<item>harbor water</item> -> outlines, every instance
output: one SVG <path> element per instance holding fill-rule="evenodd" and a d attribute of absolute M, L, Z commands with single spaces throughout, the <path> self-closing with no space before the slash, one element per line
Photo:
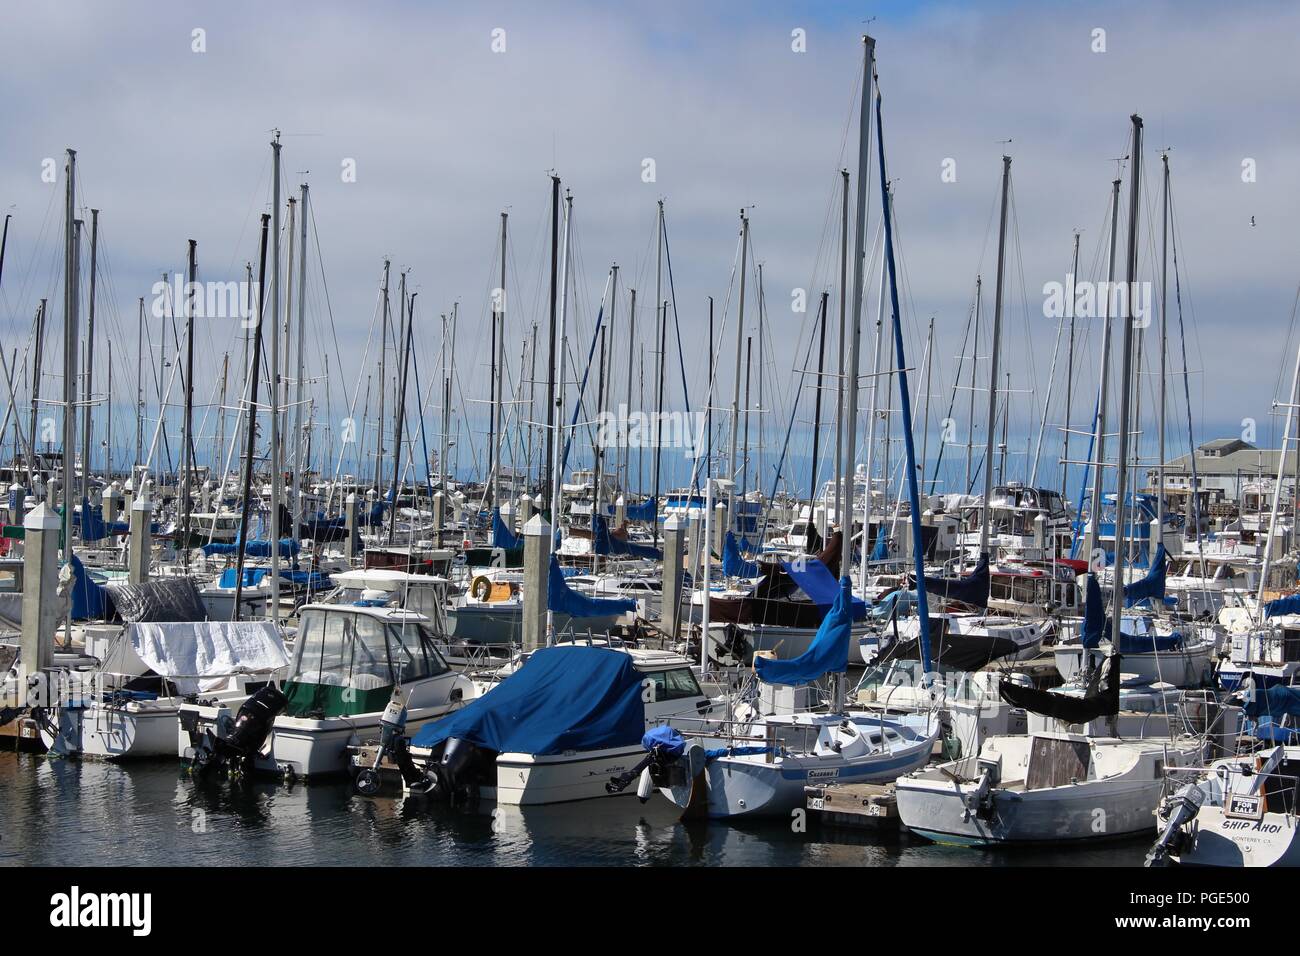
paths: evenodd
<path fill-rule="evenodd" d="M 357 796 L 346 779 L 309 785 L 225 780 L 197 784 L 172 760 L 124 764 L 0 752 L 0 789 L 6 821 L 0 836 L 0 866 L 260 866 L 264 865 L 613 866 L 1141 866 L 1150 838 L 1076 848 L 1049 847 L 991 851 L 935 845 L 903 835 L 820 825 L 812 813 L 801 833 L 795 821 L 682 823 L 669 803 L 657 796 L 643 806 L 630 796 L 524 809 L 483 804 L 473 808 L 454 808 L 416 798 Z"/>

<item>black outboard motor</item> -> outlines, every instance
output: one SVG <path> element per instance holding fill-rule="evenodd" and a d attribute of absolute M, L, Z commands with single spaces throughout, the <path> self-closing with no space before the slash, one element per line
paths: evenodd
<path fill-rule="evenodd" d="M 208 730 L 195 748 L 194 771 L 201 774 L 214 767 L 229 767 L 247 771 L 254 757 L 260 750 L 270 733 L 274 719 L 284 710 L 288 702 L 284 693 L 275 684 L 267 684 L 249 697 L 241 706 L 234 720 L 225 726 L 219 725 L 216 732 Z"/>

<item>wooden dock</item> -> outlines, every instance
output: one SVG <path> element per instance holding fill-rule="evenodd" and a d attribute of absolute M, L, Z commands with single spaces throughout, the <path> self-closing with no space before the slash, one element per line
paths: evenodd
<path fill-rule="evenodd" d="M 806 786 L 805 791 L 808 810 L 818 814 L 823 823 L 830 825 L 877 829 L 896 829 L 899 825 L 894 783 L 884 784 L 831 784 Z"/>

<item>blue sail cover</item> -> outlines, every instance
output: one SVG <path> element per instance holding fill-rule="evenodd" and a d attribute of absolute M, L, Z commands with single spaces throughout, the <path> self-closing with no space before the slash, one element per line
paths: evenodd
<path fill-rule="evenodd" d="M 1081 645 L 1086 649 L 1093 649 L 1098 646 L 1108 627 L 1108 620 L 1096 575 L 1089 572 L 1085 589 L 1085 611 L 1080 636 Z"/>
<path fill-rule="evenodd" d="M 645 709 L 642 701 L 643 679 L 627 653 L 604 648 L 577 645 L 541 649 L 532 654 L 519 670 L 488 693 L 455 712 L 420 728 L 412 738 L 412 746 L 431 748 L 453 737 L 502 753 L 546 755 L 638 745 L 645 731 Z"/>
<path fill-rule="evenodd" d="M 826 611 L 832 608 L 840 593 L 840 586 L 824 563 L 815 558 L 806 558 L 802 561 L 782 562 L 782 568 L 813 603 Z M 866 614 L 866 605 L 860 598 L 852 597 L 853 620 L 862 620 Z"/>
<path fill-rule="evenodd" d="M 244 568 L 243 575 L 243 587 L 257 587 L 269 573 L 269 568 L 261 567 Z M 236 588 L 239 579 L 237 567 L 229 567 L 223 570 L 219 583 L 221 588 Z"/>
<path fill-rule="evenodd" d="M 111 602 L 106 589 L 90 578 L 79 558 L 74 554 L 70 559 L 73 576 L 73 582 L 71 606 L 71 615 L 73 620 L 101 620 L 108 616 L 111 606 Z"/>
<path fill-rule="evenodd" d="M 256 539 L 251 539 L 246 542 L 244 551 L 247 556 L 256 557 L 270 557 L 272 552 L 270 540 Z M 205 556 L 237 554 L 240 549 L 238 543 L 222 543 L 214 542 L 202 546 L 202 550 Z M 280 557 L 294 557 L 300 552 L 301 546 L 299 541 L 295 539 L 280 539 L 279 546 Z"/>
<path fill-rule="evenodd" d="M 870 616 L 875 619 L 889 619 L 895 612 L 902 613 L 913 607 L 917 599 L 917 595 L 915 591 L 899 589 L 890 593 L 870 608 Z"/>
<path fill-rule="evenodd" d="M 888 535 L 886 530 L 882 525 L 878 531 L 874 548 L 870 556 L 870 561 L 882 561 L 887 560 L 889 555 L 888 546 Z"/>
<path fill-rule="evenodd" d="M 102 518 L 102 508 L 97 506 L 90 506 L 86 498 L 82 498 L 79 520 L 82 541 L 88 542 L 100 540 L 107 537 L 125 534 L 129 533 L 129 522 L 115 522 L 111 525 L 104 522 Z"/>
<path fill-rule="evenodd" d="M 924 586 L 926 593 L 976 607 L 986 608 L 988 604 L 990 584 L 989 560 L 987 553 L 982 553 L 974 570 L 969 574 L 957 579 L 924 577 Z"/>
<path fill-rule="evenodd" d="M 509 550 L 523 548 L 522 538 L 515 535 L 511 529 L 506 525 L 501 515 L 499 507 L 492 510 L 492 539 L 493 547 Z"/>
<path fill-rule="evenodd" d="M 746 560 L 742 555 L 738 540 L 732 531 L 727 531 L 724 537 L 723 555 L 722 566 L 724 575 L 728 577 L 756 577 L 760 575 L 761 571 L 756 562 Z"/>
<path fill-rule="evenodd" d="M 1266 618 L 1291 614 L 1300 614 L 1300 593 L 1280 598 L 1266 603 L 1264 609 Z"/>
<path fill-rule="evenodd" d="M 1276 719 L 1285 716 L 1300 718 L 1300 687 L 1293 687 L 1280 684 L 1276 684 L 1263 691 L 1255 691 L 1245 704 L 1244 711 L 1248 717 L 1255 718 L 1266 716 Z"/>
<path fill-rule="evenodd" d="M 634 505 L 625 506 L 625 519 L 629 521 L 652 522 L 657 518 L 656 500 L 652 498 Z"/>
<path fill-rule="evenodd" d="M 1155 554 L 1145 578 L 1124 586 L 1125 607 L 1130 607 L 1143 600 L 1152 599 L 1163 601 L 1166 585 L 1167 555 L 1162 543 L 1157 545 Z"/>
<path fill-rule="evenodd" d="M 635 600 L 593 598 L 570 588 L 565 581 L 563 573 L 556 557 L 552 555 L 550 561 L 550 570 L 548 578 L 548 608 L 554 612 L 566 614 L 574 618 L 584 618 L 614 616 L 637 609 L 637 604 Z"/>
<path fill-rule="evenodd" d="M 638 544 L 612 535 L 609 529 L 607 517 L 594 513 L 592 517 L 593 537 L 593 551 L 599 555 L 624 555 L 642 559 L 659 560 L 662 556 L 659 550 L 649 545 Z"/>
<path fill-rule="evenodd" d="M 852 629 L 852 603 L 851 578 L 845 577 L 840 580 L 839 592 L 830 611 L 823 620 L 807 651 L 791 660 L 779 660 L 763 657 L 754 657 L 754 668 L 759 679 L 769 684 L 800 685 L 810 683 L 829 673 L 839 673 L 847 670 L 849 645 Z"/>

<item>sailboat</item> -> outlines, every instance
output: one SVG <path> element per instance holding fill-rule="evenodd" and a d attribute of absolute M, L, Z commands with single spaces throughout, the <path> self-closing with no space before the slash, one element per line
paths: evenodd
<path fill-rule="evenodd" d="M 885 782 L 926 763 L 941 730 L 935 712 L 896 716 L 845 709 L 844 682 L 855 611 L 850 570 L 851 543 L 843 538 L 838 592 L 806 652 L 788 661 L 759 656 L 753 664 L 757 678 L 768 685 L 802 686 L 831 675 L 834 699 L 829 710 L 761 715 L 736 722 L 719 733 L 670 732 L 644 740 L 651 762 L 645 772 L 650 783 L 687 814 L 723 818 L 781 815 L 804 804 L 804 786 L 817 782 Z M 866 191 L 874 40 L 865 36 L 859 135 L 858 190 L 852 333 L 845 401 L 840 410 L 848 462 L 856 456 L 858 366 L 862 299 L 862 241 L 866 215 Z M 908 467 L 914 554 L 918 573 L 922 573 L 924 560 L 907 376 L 898 375 Z M 895 346 L 900 370 L 905 368 L 889 214 L 886 206 L 884 224 L 893 313 Z M 929 667 L 928 612 L 923 581 L 917 595 L 923 621 L 921 640 L 927 671 Z M 847 491 L 845 514 L 853 514 L 853 492 Z M 879 169 L 883 194 L 886 186 L 883 151 Z M 877 130 L 880 123 L 877 97 Z"/>
<path fill-rule="evenodd" d="M 1002 699 L 1054 721 L 1056 730 L 1044 728 L 1028 735 L 989 736 L 976 753 L 901 777 L 896 785 L 898 811 L 903 824 L 913 832 L 937 842 L 964 845 L 1002 845 L 1024 843 L 1086 841 L 1130 835 L 1151 829 L 1152 813 L 1161 799 L 1166 768 L 1197 765 L 1203 753 L 1203 741 L 1196 737 L 1126 739 L 1118 736 L 1092 736 L 1075 730 L 1103 717 L 1118 725 L 1122 660 L 1119 650 L 1123 589 L 1115 588 L 1111 625 L 1112 647 L 1104 663 L 1094 671 L 1085 693 L 1079 698 L 1003 682 L 998 690 Z M 1133 322 L 1125 320 L 1117 475 L 1120 529 L 1125 527 L 1123 510 L 1128 472 L 1130 400 L 1133 368 Z M 1134 115 L 1129 230 L 1128 280 L 1133 282 L 1137 267 L 1136 247 L 1142 120 Z M 1115 580 L 1124 581 L 1125 547 L 1116 548 Z M 1003 156 L 1004 197 L 1012 159 Z"/>

